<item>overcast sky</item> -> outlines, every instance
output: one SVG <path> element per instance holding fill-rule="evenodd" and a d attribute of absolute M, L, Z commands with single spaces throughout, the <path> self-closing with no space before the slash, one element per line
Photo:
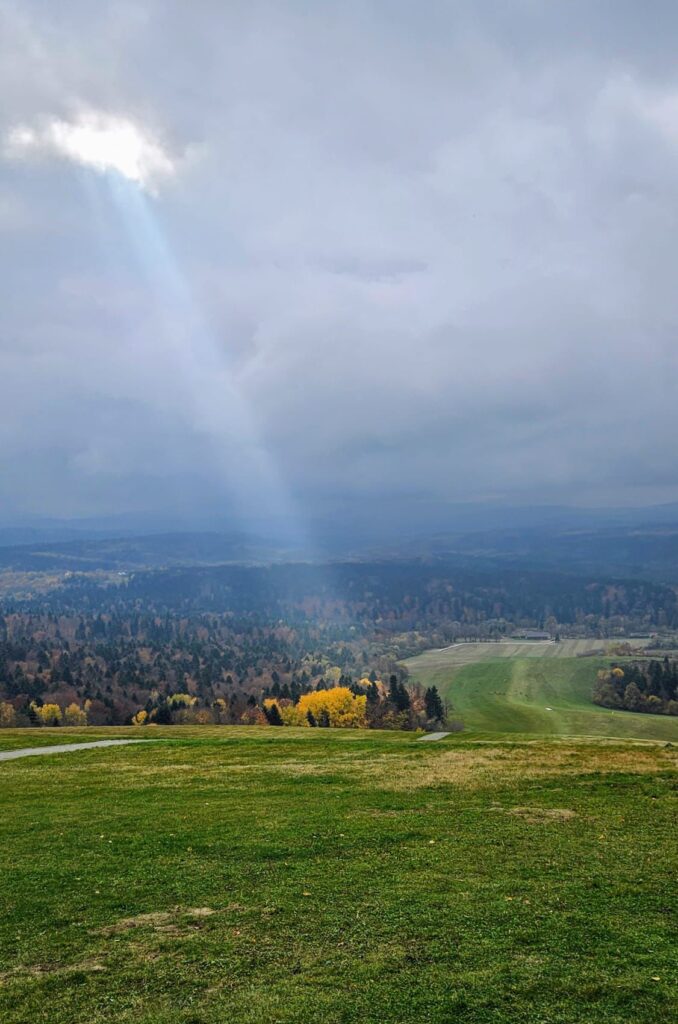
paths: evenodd
<path fill-rule="evenodd" d="M 678 6 L 671 0 L 526 0 L 299 2 L 0 0 L 0 309 L 0 520 L 25 515 L 69 516 L 218 509 L 244 520 L 254 511 L 304 517 L 331 510 L 436 507 L 459 501 L 640 504 L 678 499 Z"/>

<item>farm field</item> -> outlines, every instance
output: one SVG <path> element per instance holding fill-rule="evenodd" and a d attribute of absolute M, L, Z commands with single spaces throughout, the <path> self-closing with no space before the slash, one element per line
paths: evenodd
<path fill-rule="evenodd" d="M 473 735 L 506 733 L 519 735 L 594 736 L 678 741 L 678 718 L 608 710 L 592 703 L 590 697 L 597 670 L 609 664 L 609 658 L 577 657 L 577 653 L 601 648 L 603 641 L 574 641 L 556 643 L 535 643 L 465 644 L 442 650 L 430 651 L 404 662 L 413 680 L 425 686 L 436 685 L 443 696 L 454 707 L 453 716 L 463 720 L 466 731 Z"/>
<path fill-rule="evenodd" d="M 512 641 L 465 643 L 460 643 L 441 649 L 432 649 L 404 662 L 408 665 L 417 661 L 420 667 L 440 668 L 454 668 L 500 658 L 513 659 L 536 658 L 543 659 L 580 658 L 592 652 L 604 652 L 618 644 L 621 640 L 573 639 L 565 639 L 557 643 L 550 641 Z M 638 645 L 639 651 L 643 649 L 642 641 L 635 641 Z"/>
<path fill-rule="evenodd" d="M 463 735 L 424 745 L 408 733 L 210 727 L 154 729 L 154 742 L 0 763 L 0 855 L 4 911 L 0 920 L 0 1017 L 4 1023 L 95 1024 L 217 1024 L 449 1023 L 661 1024 L 675 1019 L 675 958 L 670 916 L 675 907 L 675 749 L 658 744 L 558 741 L 473 743 Z M 54 741 L 84 738 L 82 730 L 57 729 Z M 129 734 L 131 730 L 89 730 L 87 736 Z M 35 743 L 35 730 L 20 730 L 21 743 Z"/>

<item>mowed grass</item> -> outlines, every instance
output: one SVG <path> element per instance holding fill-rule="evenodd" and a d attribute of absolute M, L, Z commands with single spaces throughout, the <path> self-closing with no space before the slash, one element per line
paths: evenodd
<path fill-rule="evenodd" d="M 255 1024 L 300 1024 L 502 1022 L 659 1024 L 675 1020 L 675 978 L 676 750 L 662 745 L 597 742 L 472 743 L 463 736 L 423 745 L 407 734 L 316 730 L 180 728 L 154 730 L 154 743 L 0 762 L 0 815 L 3 909 L 0 925 L 0 1018 L 4 1023 L 106 1024 Z M 54 730 L 63 742 L 71 731 Z"/>
<path fill-rule="evenodd" d="M 565 658 L 587 655 L 593 652 L 604 652 L 622 642 L 618 639 L 614 640 L 591 638 L 587 639 L 565 639 L 556 643 L 552 641 L 516 641 L 504 640 L 497 642 L 460 642 L 441 649 L 432 649 L 417 657 L 429 663 L 453 664 L 459 666 L 500 657 L 511 658 Z M 624 641 L 638 646 L 639 651 L 645 646 L 642 640 Z"/>
<path fill-rule="evenodd" d="M 562 644 L 470 644 L 441 651 L 431 651 L 406 661 L 412 680 L 427 686 L 435 685 L 453 708 L 452 716 L 463 720 L 466 731 L 473 735 L 502 734 L 554 736 L 592 736 L 673 741 L 678 743 L 678 718 L 608 710 L 592 703 L 591 694 L 598 669 L 611 663 L 609 658 L 567 656 L 573 644 L 592 646 L 595 641 L 566 641 Z"/>
<path fill-rule="evenodd" d="M 132 739 L 149 738 L 148 730 L 141 730 L 130 727 L 91 727 L 66 728 L 59 727 L 20 729 L 0 729 L 0 752 L 18 749 L 77 743 L 85 743 L 105 739 Z"/>

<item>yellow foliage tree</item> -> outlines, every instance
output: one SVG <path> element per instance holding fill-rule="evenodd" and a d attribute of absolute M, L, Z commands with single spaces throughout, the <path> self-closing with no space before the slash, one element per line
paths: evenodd
<path fill-rule="evenodd" d="M 298 724 L 308 724 L 308 712 L 310 711 L 317 723 L 321 721 L 323 717 L 327 718 L 331 727 L 356 728 L 366 727 L 366 696 L 355 696 L 348 687 L 336 687 L 331 689 L 316 691 L 302 695 L 295 709 L 303 716 L 303 721 Z"/>
<path fill-rule="evenodd" d="M 74 701 L 64 709 L 64 724 L 71 726 L 83 726 L 87 725 L 87 712 L 76 703 Z"/>
<path fill-rule="evenodd" d="M 141 709 L 132 717 L 132 724 L 136 726 L 142 726 L 147 723 L 148 715 L 147 711 L 145 709 Z"/>
<path fill-rule="evenodd" d="M 309 726 L 308 720 L 304 713 L 298 706 L 289 705 L 280 708 L 280 712 L 284 725 L 289 726 Z"/>
<path fill-rule="evenodd" d="M 54 703 L 48 703 L 41 706 L 32 703 L 31 706 L 35 714 L 38 724 L 45 726 L 59 725 L 62 719 L 62 712 L 60 706 Z"/>
<path fill-rule="evenodd" d="M 168 704 L 173 708 L 190 707 L 197 703 L 198 698 L 186 693 L 177 693 L 168 697 Z"/>
<path fill-rule="evenodd" d="M 12 704 L 5 702 L 0 702 L 0 728 L 8 728 L 16 725 L 16 711 Z"/>

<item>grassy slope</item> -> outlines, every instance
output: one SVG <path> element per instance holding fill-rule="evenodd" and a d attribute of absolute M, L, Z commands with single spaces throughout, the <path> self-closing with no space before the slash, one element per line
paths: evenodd
<path fill-rule="evenodd" d="M 675 806 L 669 773 L 675 750 L 602 744 L 471 744 L 463 737 L 425 745 L 404 734 L 329 733 L 323 730 L 174 730 L 166 742 L 0 763 L 0 864 L 3 874 L 3 913 L 0 919 L 0 1017 L 4 1024 L 109 1024 L 273 1024 L 392 1024 L 465 1022 L 469 1024 L 662 1024 L 674 1019 L 675 948 L 671 945 L 670 912 L 675 895 Z M 210 908 L 210 916 L 191 915 L 191 908 Z"/>
<path fill-rule="evenodd" d="M 162 740 L 171 740 L 177 743 L 184 743 L 188 740 L 219 742 L 242 739 L 250 734 L 250 727 L 238 726 L 156 726 L 135 728 L 127 726 L 89 726 L 85 727 L 28 728 L 0 729 L 0 751 L 36 747 L 114 739 L 127 739 L 153 741 Z M 254 729 L 251 735 L 259 734 L 259 741 L 271 743 L 298 738 L 306 739 L 312 742 L 323 742 L 327 739 L 325 731 L 312 731 L 306 728 L 287 728 L 283 730 L 273 729 Z M 332 731 L 331 738 L 334 743 L 351 743 L 372 734 L 359 730 Z M 402 741 L 402 733 L 394 731 L 379 732 L 379 744 Z"/>
<path fill-rule="evenodd" d="M 502 657 L 486 660 L 499 645 L 469 645 L 461 652 L 457 647 L 445 652 L 430 652 L 405 662 L 413 679 L 425 685 L 436 685 L 471 733 L 497 733 L 595 736 L 678 741 L 678 718 L 610 711 L 593 704 L 590 697 L 597 669 L 610 661 L 593 658 L 564 657 L 556 644 L 541 648 L 545 656 L 539 656 L 536 644 L 525 658 L 523 650 L 517 658 L 512 645 L 507 645 Z"/>
<path fill-rule="evenodd" d="M 4 729 L 0 730 L 0 751 L 19 749 L 29 747 L 38 747 L 56 745 L 67 743 L 85 743 L 103 739 L 127 738 L 132 739 L 148 738 L 148 730 L 141 731 L 127 727 L 94 727 L 58 728 Z"/>

